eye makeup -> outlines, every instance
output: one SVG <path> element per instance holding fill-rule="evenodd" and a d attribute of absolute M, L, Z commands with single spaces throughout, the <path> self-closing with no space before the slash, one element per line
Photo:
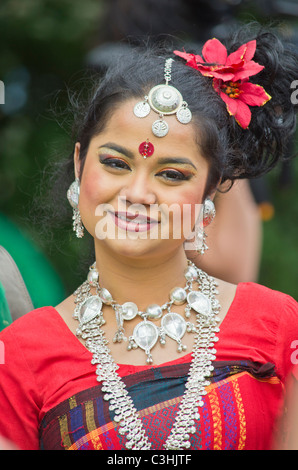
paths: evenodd
<path fill-rule="evenodd" d="M 195 172 L 188 169 L 185 167 L 190 166 L 197 171 L 197 169 L 193 162 L 187 158 L 183 157 L 162 157 L 154 160 L 157 167 L 162 167 L 166 165 L 173 165 L 173 167 L 167 168 L 161 168 L 160 171 L 156 172 L 156 176 L 163 178 L 168 181 L 175 183 L 175 182 L 186 181 L 195 176 Z M 98 152 L 100 163 L 114 169 L 126 169 L 132 171 L 126 159 L 134 160 L 134 154 L 130 151 L 113 143 L 109 143 L 99 147 Z M 174 168 L 177 164 L 180 168 Z"/>
<path fill-rule="evenodd" d="M 114 169 L 126 169 L 130 170 L 130 168 L 126 161 L 119 155 L 118 151 L 116 151 L 105 146 L 104 147 L 100 147 L 98 151 L 98 155 L 100 163 Z"/>
<path fill-rule="evenodd" d="M 177 182 L 190 180 L 194 175 L 193 173 L 185 170 L 183 171 L 171 168 L 167 168 L 169 169 L 164 169 L 155 175 L 159 177 L 163 178 L 174 183 Z"/>

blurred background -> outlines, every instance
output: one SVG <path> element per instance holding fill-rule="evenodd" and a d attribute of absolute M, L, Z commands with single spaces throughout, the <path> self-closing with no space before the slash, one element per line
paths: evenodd
<path fill-rule="evenodd" d="M 298 0 L 292 0 L 101 0 L 0 0 L 0 80 L 5 84 L 5 104 L 0 104 L 0 243 L 14 258 L 22 274 L 35 307 L 58 303 L 84 280 L 86 275 L 80 268 L 80 262 L 88 250 L 88 241 L 76 240 L 72 230 L 71 211 L 69 223 L 53 233 L 49 230 L 46 237 L 30 215 L 41 191 L 40 182 L 43 176 L 45 188 L 52 183 L 47 176 L 48 163 L 70 154 L 73 150 L 70 135 L 71 115 L 67 115 L 67 86 L 75 87 L 78 78 L 88 69 L 104 70 L 113 56 L 149 34 L 153 42 L 162 39 L 165 34 L 170 34 L 190 44 L 200 44 L 212 36 L 222 39 L 241 22 L 258 21 L 265 24 L 271 23 L 283 38 L 298 46 Z M 263 236 L 259 282 L 267 286 L 287 293 L 298 299 L 298 159 L 280 166 L 261 181 L 253 182 L 252 190 L 262 218 Z M 289 154 L 298 149 L 293 138 Z"/>

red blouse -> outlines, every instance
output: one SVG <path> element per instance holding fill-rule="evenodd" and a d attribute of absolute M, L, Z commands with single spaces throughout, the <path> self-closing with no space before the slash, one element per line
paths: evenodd
<path fill-rule="evenodd" d="M 118 434 L 117 425 L 102 398 L 100 383 L 96 382 L 95 366 L 91 364 L 91 354 L 70 331 L 57 311 L 52 307 L 44 307 L 35 310 L 17 320 L 0 334 L 5 353 L 4 364 L 0 364 L 0 435 L 9 439 L 22 449 L 124 449 L 123 438 Z M 220 329 L 214 378 L 206 390 L 205 402 L 192 443 L 192 449 L 270 449 L 275 424 L 281 410 L 285 382 L 297 360 L 298 338 L 298 305 L 295 300 L 286 295 L 253 283 L 240 283 L 237 288 L 236 295 Z M 156 366 L 140 366 L 120 365 L 118 372 L 123 378 L 141 416 L 146 430 L 152 441 L 152 448 L 160 449 L 170 430 L 185 384 L 191 355 L 187 354 L 179 359 Z"/>

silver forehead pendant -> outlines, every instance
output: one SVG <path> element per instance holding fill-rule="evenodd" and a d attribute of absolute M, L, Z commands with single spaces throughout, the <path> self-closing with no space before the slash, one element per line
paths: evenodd
<path fill-rule="evenodd" d="M 168 123 L 164 120 L 164 116 L 169 115 L 176 114 L 177 120 L 183 124 L 188 124 L 192 118 L 192 114 L 188 107 L 188 104 L 184 101 L 180 92 L 174 87 L 168 84 L 171 79 L 171 68 L 173 59 L 167 59 L 165 65 L 165 72 L 164 76 L 166 83 L 164 84 L 158 85 L 152 88 L 147 96 L 145 96 L 143 101 L 137 103 L 134 108 L 134 113 L 138 118 L 143 118 L 149 115 L 151 109 L 159 115 L 159 119 L 154 122 L 152 126 L 152 131 L 155 136 L 160 137 L 166 136 L 169 130 Z"/>

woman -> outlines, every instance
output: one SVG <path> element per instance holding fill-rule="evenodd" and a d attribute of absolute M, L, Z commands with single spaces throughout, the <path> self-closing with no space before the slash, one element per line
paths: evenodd
<path fill-rule="evenodd" d="M 228 50 L 217 40 L 207 41 L 201 57 L 183 52 L 137 51 L 118 61 L 95 90 L 80 125 L 71 162 L 73 182 L 69 188 L 68 199 L 73 208 L 73 226 L 79 238 L 87 231 L 94 237 L 95 262 L 90 268 L 87 280 L 68 298 L 56 307 L 46 307 L 33 311 L 4 330 L 0 337 L 5 346 L 5 363 L 0 370 L 2 412 L 0 418 L 0 433 L 23 449 L 266 449 L 271 448 L 274 429 L 282 407 L 283 385 L 291 370 L 291 343 L 298 336 L 297 304 L 291 297 L 252 283 L 231 284 L 212 278 L 188 261 L 185 251 L 195 244 L 202 257 L 206 248 L 204 229 L 216 215 L 211 201 L 219 184 L 241 178 L 254 177 L 271 169 L 282 155 L 285 136 L 293 132 L 295 125 L 294 107 L 290 100 L 290 83 L 297 75 L 297 59 L 269 32 L 246 37 L 242 31 L 229 45 Z"/>

